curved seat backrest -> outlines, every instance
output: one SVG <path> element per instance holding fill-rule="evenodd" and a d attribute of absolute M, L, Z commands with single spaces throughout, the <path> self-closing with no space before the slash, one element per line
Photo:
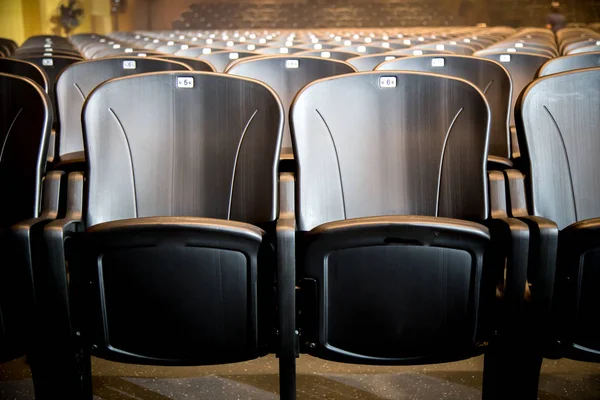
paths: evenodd
<path fill-rule="evenodd" d="M 259 80 L 270 86 L 280 97 L 287 115 L 293 99 L 302 88 L 313 81 L 327 77 L 357 72 L 352 66 L 344 62 L 313 57 L 273 56 L 238 62 L 227 70 L 227 74 L 242 76 Z M 282 149 L 282 155 L 292 155 L 289 124 L 285 125 Z"/>
<path fill-rule="evenodd" d="M 512 100 L 510 116 L 510 126 L 515 126 L 514 115 L 515 105 L 520 94 L 527 85 L 535 79 L 537 72 L 542 65 L 552 57 L 526 53 L 492 53 L 488 54 L 475 55 L 479 57 L 490 59 L 498 62 L 509 72 L 512 82 Z"/>
<path fill-rule="evenodd" d="M 109 79 L 143 73 L 165 71 L 187 71 L 192 69 L 187 66 L 173 61 L 142 57 L 115 57 L 110 58 L 79 62 L 65 69 L 58 79 L 56 87 L 57 104 L 61 127 L 57 139 L 58 158 L 61 158 L 68 154 L 84 152 L 81 122 L 81 112 L 85 99 L 94 88 Z"/>
<path fill-rule="evenodd" d="M 600 67 L 551 75 L 538 79 L 526 89 L 518 107 L 518 132 L 521 151 L 527 166 L 526 175 L 530 181 L 530 192 L 528 198 L 531 213 L 555 221 L 561 229 L 575 222 L 591 218 L 600 217 L 600 176 L 598 172 L 598 154 L 600 150 L 600 112 Z"/>
<path fill-rule="evenodd" d="M 564 72 L 580 69 L 591 68 L 600 66 L 600 52 L 596 52 L 584 53 L 560 57 L 547 61 L 540 69 L 538 73 L 538 77 Z"/>
<path fill-rule="evenodd" d="M 508 122 L 511 100 L 512 86 L 510 76 L 504 67 L 495 61 L 476 57 L 452 55 L 428 55 L 424 56 L 403 58 L 386 62 L 378 66 L 376 70 L 394 70 L 436 73 L 464 79 L 474 84 L 484 93 L 489 104 L 491 112 L 491 127 L 489 143 L 489 155 L 510 159 L 510 134 Z"/>
<path fill-rule="evenodd" d="M 48 143 L 51 131 L 52 118 L 51 107 L 48 97 L 41 87 L 29 79 L 17 76 L 0 73 L 0 125 L 0 179 L 3 185 L 7 189 L 0 198 L 0 228 L 6 228 L 17 222 L 38 216 L 40 203 L 42 179 L 45 171 Z"/>
<path fill-rule="evenodd" d="M 48 94 L 53 106 L 53 113 L 54 128 L 58 128 L 59 120 L 57 111 L 55 89 L 58 76 L 67 67 L 74 63 L 82 61 L 80 58 L 61 56 L 52 56 L 48 57 L 44 56 L 34 56 L 30 57 L 22 57 L 23 60 L 31 62 L 35 64 L 45 72 L 48 78 Z"/>
<path fill-rule="evenodd" d="M 355 67 L 359 72 L 363 72 L 372 71 L 380 64 L 386 61 L 393 60 L 397 58 L 408 57 L 405 55 L 390 55 L 385 53 L 383 54 L 377 54 L 358 57 L 355 57 L 347 60 L 347 62 Z"/>
<path fill-rule="evenodd" d="M 153 58 L 165 59 L 182 63 L 188 66 L 195 71 L 214 72 L 215 68 L 207 61 L 194 58 L 180 56 L 170 55 L 154 55 Z"/>
<path fill-rule="evenodd" d="M 264 56 L 260 54 L 255 52 L 237 51 L 220 51 L 209 54 L 196 56 L 201 60 L 206 61 L 211 64 L 215 68 L 216 72 L 223 72 L 227 69 L 229 65 L 237 60 L 242 60 L 249 57 Z"/>
<path fill-rule="evenodd" d="M 271 88 L 255 80 L 213 73 L 182 71 L 143 74 L 111 80 L 97 87 L 89 96 L 83 111 L 85 146 L 88 168 L 85 190 L 84 219 L 87 227 L 103 222 L 129 218 L 156 216 L 195 216 L 262 224 L 276 221 L 278 200 L 277 173 L 284 118 L 282 105 Z"/>
<path fill-rule="evenodd" d="M 323 58 L 328 59 L 332 59 L 340 61 L 346 61 L 351 58 L 358 57 L 360 56 L 360 54 L 351 52 L 344 51 L 330 50 L 320 50 L 318 51 L 309 51 L 297 53 L 298 56 L 306 56 Z"/>
<path fill-rule="evenodd" d="M 568 53 L 569 55 L 585 53 L 592 52 L 599 52 L 600 50 L 600 45 L 589 45 L 591 46 L 586 46 L 577 48 L 573 50 Z"/>
<path fill-rule="evenodd" d="M 29 78 L 42 87 L 44 91 L 48 92 L 48 78 L 42 69 L 33 63 L 27 61 L 11 58 L 0 59 L 0 72 L 13 75 Z"/>
<path fill-rule="evenodd" d="M 465 80 L 434 74 L 393 71 L 377 71 L 353 74 L 319 80 L 303 89 L 294 101 L 290 114 L 295 155 L 299 173 L 296 182 L 296 210 L 298 229 L 306 231 L 327 222 L 361 217 L 391 215 L 414 215 L 448 217 L 477 221 L 485 220 L 488 215 L 487 173 L 486 165 L 490 114 L 488 105 L 481 91 Z"/>

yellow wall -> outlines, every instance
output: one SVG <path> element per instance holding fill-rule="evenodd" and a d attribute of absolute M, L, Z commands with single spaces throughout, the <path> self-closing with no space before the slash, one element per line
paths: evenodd
<path fill-rule="evenodd" d="M 21 0 L 0 0 L 0 37 L 6 37 L 15 40 L 20 44 L 23 40 L 25 35 L 24 30 L 24 24 L 22 2 Z"/>
<path fill-rule="evenodd" d="M 27 37 L 42 34 L 54 34 L 55 25 L 50 20 L 63 0 L 0 0 L 0 37 L 10 38 L 21 44 Z M 80 0 L 84 10 L 84 17 L 81 24 L 73 33 L 90 32 L 104 34 L 112 32 L 113 19 L 111 13 L 110 0 Z M 134 6 L 136 1 L 130 0 L 125 13 L 119 15 L 119 30 L 133 30 Z"/>

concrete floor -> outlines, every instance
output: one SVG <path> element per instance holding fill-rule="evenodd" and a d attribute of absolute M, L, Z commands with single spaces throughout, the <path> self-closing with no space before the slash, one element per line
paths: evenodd
<path fill-rule="evenodd" d="M 298 361 L 298 400 L 319 400 L 456 399 L 480 399 L 483 361 L 483 356 L 455 363 L 421 366 L 401 367 L 378 367 L 343 364 L 320 360 L 309 356 L 302 356 Z M 98 359 L 93 360 L 94 392 L 96 400 L 184 400 L 195 399 L 228 400 L 236 399 L 261 400 L 278 399 L 277 360 L 271 356 L 243 363 L 205 367 L 155 367 L 119 364 Z M 564 360 L 545 360 L 540 381 L 539 400 L 574 399 L 600 399 L 600 364 L 587 363 Z M 23 400 L 33 399 L 33 389 L 28 368 L 22 359 L 0 366 L 0 399 Z"/>

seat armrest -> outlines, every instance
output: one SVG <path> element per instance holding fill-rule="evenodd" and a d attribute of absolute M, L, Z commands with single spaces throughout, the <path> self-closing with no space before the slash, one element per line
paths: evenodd
<path fill-rule="evenodd" d="M 492 263 L 499 272 L 503 272 L 505 268 L 503 306 L 504 315 L 503 328 L 508 329 L 507 333 L 512 333 L 518 330 L 518 322 L 524 312 L 525 298 L 527 279 L 529 244 L 529 229 L 525 223 L 514 218 L 492 218 L 486 224 L 490 230 L 492 241 L 490 252 Z M 506 267 L 504 268 L 504 260 L 506 260 Z"/>
<path fill-rule="evenodd" d="M 71 318 L 71 312 L 69 304 L 69 281 L 71 277 L 67 262 L 66 253 L 66 241 L 83 231 L 83 224 L 81 220 L 75 219 L 60 219 L 51 222 L 45 226 L 43 234 L 44 238 L 46 259 L 46 267 L 49 280 L 46 284 L 45 308 L 48 310 L 45 314 L 48 321 L 52 320 L 54 329 L 58 329 L 55 334 L 64 340 L 68 340 L 72 333 Z"/>
<path fill-rule="evenodd" d="M 296 232 L 294 206 L 294 190 L 295 186 L 294 175 L 288 172 L 280 174 L 279 187 L 280 200 L 279 216 L 276 226 L 277 285 L 278 313 L 278 342 L 277 355 L 280 359 L 281 396 L 288 399 L 295 398 L 295 359 L 299 354 L 299 344 L 296 326 L 296 266 L 295 237 Z"/>

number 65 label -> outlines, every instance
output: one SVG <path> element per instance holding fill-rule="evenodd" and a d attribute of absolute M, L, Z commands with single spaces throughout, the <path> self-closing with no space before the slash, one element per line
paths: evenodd
<path fill-rule="evenodd" d="M 397 78 L 393 76 L 383 76 L 379 77 L 379 84 L 380 88 L 395 88 L 397 84 Z"/>
<path fill-rule="evenodd" d="M 192 77 L 177 77 L 177 88 L 194 88 L 194 78 Z"/>

